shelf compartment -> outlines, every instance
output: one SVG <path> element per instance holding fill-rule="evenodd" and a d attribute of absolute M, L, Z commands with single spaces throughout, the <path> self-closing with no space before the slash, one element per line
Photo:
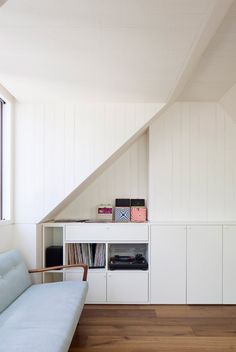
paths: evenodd
<path fill-rule="evenodd" d="M 145 267 L 139 267 L 141 268 L 133 267 L 132 269 L 132 264 L 129 264 L 129 262 L 123 264 L 127 264 L 129 267 L 123 268 L 125 267 L 118 268 L 110 267 L 110 260 L 112 257 L 119 256 L 123 256 L 134 257 L 138 254 L 142 255 L 145 259 L 148 264 L 148 244 L 144 243 L 110 243 L 112 244 L 108 244 L 108 267 L 109 271 L 115 271 L 119 270 L 126 271 L 147 271 L 148 269 L 147 264 L 145 269 Z"/>
<path fill-rule="evenodd" d="M 70 244 L 66 244 L 66 256 L 67 264 L 71 265 L 72 264 L 78 264 L 83 263 L 89 266 L 89 269 L 104 269 L 106 266 L 106 245 L 103 243 L 68 243 Z"/>
<path fill-rule="evenodd" d="M 43 267 L 50 266 L 54 266 L 63 265 L 64 260 L 63 259 L 63 252 L 64 236 L 63 234 L 64 230 L 63 226 L 52 227 L 50 226 L 44 226 L 43 231 Z M 58 262 L 58 257 L 57 258 L 53 258 L 52 254 L 51 252 L 51 257 L 46 260 L 46 253 L 47 249 L 51 247 L 61 247 L 62 251 L 62 255 L 60 255 L 60 258 Z M 47 265 L 47 260 L 50 264 Z"/>

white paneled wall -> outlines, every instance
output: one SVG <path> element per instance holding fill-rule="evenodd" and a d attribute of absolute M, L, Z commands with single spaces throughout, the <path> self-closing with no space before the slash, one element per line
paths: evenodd
<path fill-rule="evenodd" d="M 127 151 L 123 154 L 91 184 L 89 185 L 87 189 L 65 208 L 57 217 L 59 219 L 69 219 L 74 218 L 87 219 L 96 219 L 96 208 L 98 204 L 111 203 L 114 205 L 115 198 L 147 198 L 147 173 L 148 169 L 147 142 L 147 134 L 144 134 L 134 143 L 130 147 Z"/>
<path fill-rule="evenodd" d="M 3 252 L 12 248 L 13 246 L 13 226 L 11 225 L 0 225 L 0 252 Z"/>
<path fill-rule="evenodd" d="M 158 104 L 89 104 L 82 105 L 70 104 L 29 104 L 19 103 L 16 108 L 16 113 L 15 176 L 15 223 L 34 223 L 40 220 L 46 215 L 110 156 L 158 112 L 162 105 Z"/>
<path fill-rule="evenodd" d="M 151 125 L 150 129 L 149 158 L 150 162 L 149 175 L 149 218 L 154 221 L 176 221 L 180 220 L 187 221 L 196 220 L 203 221 L 235 220 L 236 214 L 236 125 L 218 103 L 176 103 Z"/>
<path fill-rule="evenodd" d="M 36 225 L 30 224 L 17 224 L 13 226 L 14 228 L 14 247 L 16 247 L 21 252 L 24 257 L 29 268 L 34 268 L 40 265 L 37 262 L 38 257 L 36 256 L 40 254 L 41 253 L 37 253 L 37 239 L 38 241 L 36 234 Z"/>
<path fill-rule="evenodd" d="M 236 121 L 236 84 L 234 84 L 224 95 L 220 100 L 220 103 L 228 114 L 231 116 L 234 121 Z"/>

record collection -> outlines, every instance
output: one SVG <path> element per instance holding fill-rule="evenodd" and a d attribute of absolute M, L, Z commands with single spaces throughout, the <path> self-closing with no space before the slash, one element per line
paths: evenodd
<path fill-rule="evenodd" d="M 77 264 L 82 263 L 86 264 L 91 268 L 104 268 L 105 266 L 105 244 L 99 243 L 94 244 L 90 243 L 70 243 L 72 244 L 68 244 L 68 264 Z"/>

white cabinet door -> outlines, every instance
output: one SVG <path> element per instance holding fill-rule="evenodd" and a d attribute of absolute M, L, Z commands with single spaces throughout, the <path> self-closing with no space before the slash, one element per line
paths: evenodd
<path fill-rule="evenodd" d="M 186 304 L 186 226 L 164 226 L 152 225 L 151 228 L 151 304 Z"/>
<path fill-rule="evenodd" d="M 129 303 L 133 304 L 138 303 L 148 303 L 148 272 L 136 271 L 129 272 L 125 271 L 115 271 L 113 272 L 109 272 L 107 276 L 107 299 L 108 303 Z"/>
<path fill-rule="evenodd" d="M 86 303 L 106 303 L 106 273 L 93 272 L 89 271 L 88 274 L 88 286 L 89 284 L 88 292 L 86 300 Z M 72 270 L 70 271 L 66 271 L 64 275 L 64 279 L 68 281 L 81 280 L 82 280 L 82 272 L 77 272 Z"/>
<path fill-rule="evenodd" d="M 187 226 L 187 304 L 222 304 L 222 226 L 196 226 Z"/>
<path fill-rule="evenodd" d="M 224 226 L 223 229 L 223 304 L 236 304 L 236 226 Z"/>

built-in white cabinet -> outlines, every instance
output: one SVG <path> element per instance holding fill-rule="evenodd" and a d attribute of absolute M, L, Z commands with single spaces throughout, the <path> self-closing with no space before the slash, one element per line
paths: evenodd
<path fill-rule="evenodd" d="M 167 226 L 151 225 L 151 274 L 150 279 L 151 295 L 150 299 L 152 304 L 186 304 L 186 226 Z"/>
<path fill-rule="evenodd" d="M 78 258 L 84 258 L 82 253 L 87 253 L 87 258 L 91 258 L 91 254 L 94 250 L 93 256 L 94 260 L 88 271 L 88 293 L 86 303 L 119 303 L 123 304 L 134 303 L 149 303 L 149 270 L 113 270 L 109 266 L 109 258 L 118 255 L 128 255 L 142 254 L 149 261 L 149 227 L 147 223 L 72 223 L 61 223 L 59 224 L 49 223 L 43 225 L 43 263 L 45 266 L 45 254 L 48 247 L 58 245 L 63 246 L 63 264 L 75 264 L 82 261 Z M 61 280 L 73 281 L 82 279 L 82 270 L 79 268 L 71 268 L 69 269 L 45 272 L 43 278 L 44 282 L 49 282 Z M 104 258 L 101 264 L 95 265 L 96 252 L 98 258 Z"/>
<path fill-rule="evenodd" d="M 223 304 L 236 304 L 236 226 L 224 226 L 223 229 Z"/>
<path fill-rule="evenodd" d="M 213 226 L 207 225 L 205 226 L 188 226 L 187 229 L 187 304 L 222 304 L 222 226 Z"/>
<path fill-rule="evenodd" d="M 107 299 L 108 303 L 134 303 L 132 304 L 141 303 L 148 303 L 149 299 L 148 294 L 148 272 L 136 271 L 116 271 L 114 272 L 108 272 L 107 277 Z"/>
<path fill-rule="evenodd" d="M 61 224 L 49 223 L 43 225 L 43 265 L 47 264 L 45 258 L 46 248 L 53 246 L 63 246 L 63 264 L 73 264 L 73 256 L 71 257 L 71 249 L 77 250 L 82 246 L 99 246 L 103 248 L 104 261 L 103 265 L 91 267 L 88 272 L 89 289 L 86 303 L 143 304 L 148 303 L 161 304 L 236 304 L 236 225 L 210 224 L 146 224 L 119 224 L 115 223 L 105 224 L 77 224 L 65 223 Z M 133 255 L 132 251 L 143 255 L 148 260 L 148 270 L 109 270 L 109 258 L 117 254 Z M 44 273 L 43 278 L 44 282 L 50 282 L 66 280 L 82 280 L 82 270 L 77 269 L 57 270 Z"/>

